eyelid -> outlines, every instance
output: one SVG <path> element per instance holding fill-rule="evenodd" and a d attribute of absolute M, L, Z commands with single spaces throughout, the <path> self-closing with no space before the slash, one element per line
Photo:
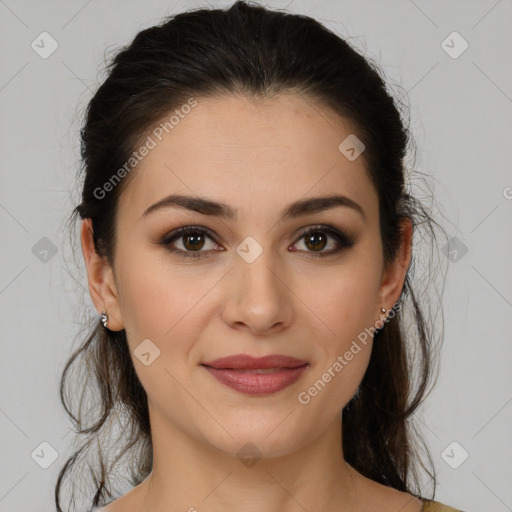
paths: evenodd
<path fill-rule="evenodd" d="M 355 237 L 348 234 L 344 231 L 331 225 L 327 224 L 315 224 L 317 225 L 312 225 L 300 231 L 298 235 L 297 235 L 299 239 L 311 232 L 324 231 L 331 234 L 331 235 L 340 237 L 344 242 L 352 244 L 355 243 Z"/>

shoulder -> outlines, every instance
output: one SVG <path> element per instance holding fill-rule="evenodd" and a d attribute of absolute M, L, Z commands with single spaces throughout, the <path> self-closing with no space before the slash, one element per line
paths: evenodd
<path fill-rule="evenodd" d="M 454 508 L 450 506 L 448 506 L 436 501 L 424 500 L 424 505 L 420 512 L 464 512 L 459 509 Z"/>

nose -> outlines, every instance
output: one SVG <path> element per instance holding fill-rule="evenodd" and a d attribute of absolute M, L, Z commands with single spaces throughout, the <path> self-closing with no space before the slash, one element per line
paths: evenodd
<path fill-rule="evenodd" d="M 272 258 L 270 252 L 263 251 L 261 255 L 253 261 L 249 263 L 241 257 L 235 256 L 234 267 L 228 275 L 229 280 L 226 288 L 225 301 L 223 315 L 224 320 L 230 327 L 238 329 L 248 329 L 253 335 L 263 335 L 270 332 L 274 334 L 278 331 L 285 329 L 291 324 L 293 316 L 293 306 L 292 302 L 294 295 L 289 283 L 290 277 Z"/>

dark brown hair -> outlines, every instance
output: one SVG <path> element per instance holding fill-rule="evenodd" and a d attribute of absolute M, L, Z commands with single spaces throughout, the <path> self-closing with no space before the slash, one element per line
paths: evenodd
<path fill-rule="evenodd" d="M 228 9 L 201 9 L 173 15 L 157 26 L 140 31 L 129 45 L 117 52 L 107 68 L 107 77 L 89 102 L 81 135 L 82 170 L 84 175 L 81 201 L 70 216 L 70 225 L 83 218 L 91 218 L 96 251 L 114 265 L 116 207 L 121 193 L 136 169 L 100 198 L 98 192 L 127 161 L 153 125 L 191 98 L 213 97 L 229 94 L 262 97 L 289 91 L 334 111 L 350 122 L 366 148 L 362 156 L 379 197 L 380 229 L 385 263 L 394 260 L 401 241 L 399 219 L 409 217 L 413 222 L 415 236 L 435 240 L 435 227 L 441 229 L 421 201 L 407 190 L 406 151 L 414 145 L 408 128 L 407 109 L 391 92 L 380 68 L 339 36 L 310 17 L 271 10 L 239 0 Z M 376 334 L 368 369 L 357 392 L 343 410 L 343 447 L 345 460 L 364 476 L 399 490 L 423 497 L 418 469 L 426 471 L 435 488 L 435 478 L 420 458 L 420 447 L 433 463 L 411 417 L 427 394 L 434 375 L 436 346 L 433 318 L 426 297 L 419 296 L 433 284 L 428 280 L 420 291 L 413 289 L 413 273 L 417 256 L 414 252 L 400 299 L 403 308 Z M 82 344 L 76 349 L 65 366 L 60 383 L 61 400 L 75 427 L 80 444 L 61 470 L 55 489 L 56 510 L 62 512 L 60 493 L 64 477 L 69 478 L 72 487 L 91 497 L 84 469 L 87 465 L 94 490 L 92 506 L 103 505 L 116 495 L 114 468 L 124 460 L 124 473 L 133 487 L 142 481 L 152 469 L 152 451 L 147 396 L 135 373 L 124 330 L 117 332 L 104 329 L 97 318 Z M 118 441 L 113 445 L 110 437 L 116 424 L 119 428 Z"/>

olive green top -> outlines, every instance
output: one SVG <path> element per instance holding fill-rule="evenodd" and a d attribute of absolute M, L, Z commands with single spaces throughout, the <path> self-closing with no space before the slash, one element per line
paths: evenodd
<path fill-rule="evenodd" d="M 443 504 L 436 501 L 427 500 L 423 500 L 424 504 L 420 512 L 464 512 L 459 509 L 454 508 Z"/>

